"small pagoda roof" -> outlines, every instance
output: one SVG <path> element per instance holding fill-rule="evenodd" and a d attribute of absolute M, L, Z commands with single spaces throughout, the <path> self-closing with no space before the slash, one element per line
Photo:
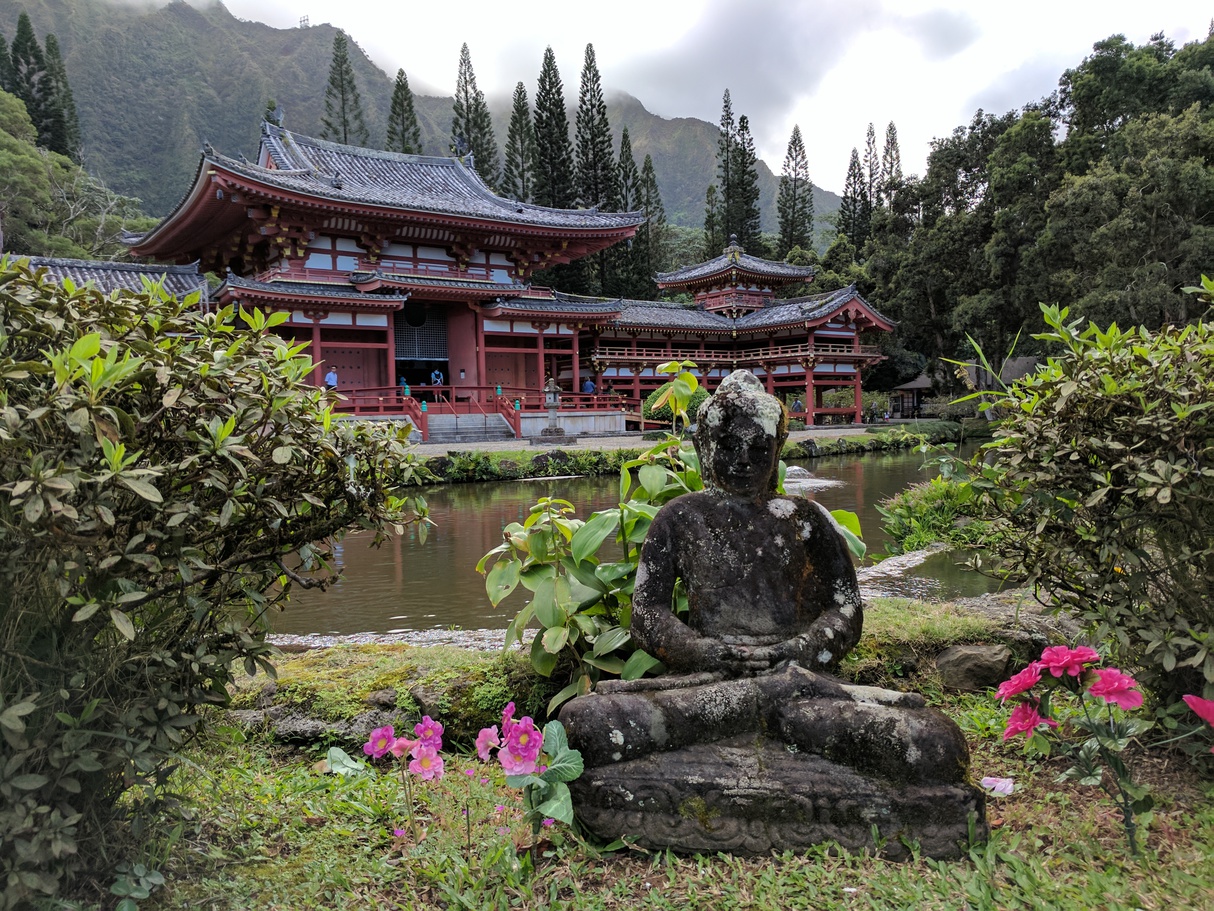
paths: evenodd
<path fill-rule="evenodd" d="M 291 280 L 259 281 L 230 274 L 215 295 L 219 299 L 230 296 L 241 296 L 240 291 L 252 297 L 283 302 L 298 301 L 301 306 L 308 305 L 334 310 L 357 309 L 399 310 L 409 298 L 409 294 L 389 295 L 364 292 L 351 288 L 348 284 Z"/>
<path fill-rule="evenodd" d="M 205 301 L 208 295 L 207 279 L 199 270 L 197 262 L 186 265 L 172 266 L 103 261 L 92 261 L 62 258 L 29 257 L 30 268 L 45 269 L 50 277 L 61 283 L 65 279 L 71 279 L 78 287 L 89 283 L 105 294 L 118 290 L 142 291 L 148 282 L 162 282 L 165 290 L 177 298 L 199 291 Z"/>
<path fill-rule="evenodd" d="M 879 328 L 891 331 L 895 323 L 866 301 L 853 284 L 837 290 L 815 295 L 771 302 L 768 306 L 740 317 L 736 321 L 738 330 L 748 330 L 803 323 L 824 323 L 838 312 L 847 310 L 850 304 L 857 313 L 862 312 Z"/>
<path fill-rule="evenodd" d="M 420 275 L 413 273 L 396 273 L 377 270 L 350 273 L 350 283 L 361 291 L 373 291 L 385 288 L 405 291 L 422 290 L 429 294 L 456 294 L 462 299 L 473 297 L 513 296 L 524 293 L 528 286 L 523 283 L 511 281 L 505 282 L 459 276 Z"/>
<path fill-rule="evenodd" d="M 665 273 L 658 273 L 655 279 L 659 288 L 673 288 L 707 284 L 736 284 L 746 281 L 768 287 L 811 280 L 814 274 L 813 266 L 798 266 L 762 259 L 746 253 L 733 235 L 730 243 L 720 256 L 708 261 Z"/>
<path fill-rule="evenodd" d="M 600 321 L 614 319 L 620 316 L 624 302 L 619 299 L 608 299 L 573 295 L 547 289 L 535 289 L 530 294 L 502 299 L 482 305 L 486 312 L 494 316 L 548 316 L 556 318 L 572 316 L 590 318 Z"/>

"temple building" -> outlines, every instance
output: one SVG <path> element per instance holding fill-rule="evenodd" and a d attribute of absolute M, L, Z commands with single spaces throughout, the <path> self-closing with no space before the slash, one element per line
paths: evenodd
<path fill-rule="evenodd" d="M 562 389 L 561 407 L 620 411 L 619 402 L 635 404 L 665 379 L 655 368 L 669 359 L 693 360 L 710 388 L 732 369 L 747 367 L 771 390 L 804 399 L 808 421 L 833 412 L 859 419 L 860 369 L 882 358 L 876 347 L 859 343 L 862 331 L 891 329 L 893 324 L 862 299 L 854 287 L 788 300 L 774 298 L 776 287 L 812 280 L 813 270 L 751 257 L 734 243 L 711 261 L 657 276 L 659 288 L 693 298 L 687 303 L 577 297 L 532 284 L 533 272 L 580 259 L 633 237 L 644 214 L 552 209 L 498 197 L 460 159 L 419 156 L 358 148 L 303 136 L 266 122 L 256 162 L 227 157 L 205 147 L 193 183 L 173 212 L 148 233 L 130 239 L 132 253 L 162 262 L 192 263 L 226 278 L 211 295 L 211 305 L 237 304 L 290 314 L 277 331 L 296 342 L 309 342 L 318 385 L 332 368 L 352 411 L 403 414 L 462 412 L 499 413 L 521 435 L 519 413 L 542 409 L 544 383 L 553 377 Z M 850 388 L 855 400 L 844 408 L 824 408 L 821 393 L 833 387 Z M 581 397 L 587 378 L 595 383 L 596 396 Z"/>

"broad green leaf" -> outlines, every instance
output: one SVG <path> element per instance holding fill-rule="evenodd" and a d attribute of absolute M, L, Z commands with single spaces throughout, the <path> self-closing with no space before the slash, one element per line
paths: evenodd
<path fill-rule="evenodd" d="M 576 750 L 566 749 L 560 752 L 554 753 L 545 748 L 550 757 L 548 768 L 542 775 L 546 780 L 554 782 L 567 782 L 572 781 L 579 777 L 584 771 L 584 765 L 583 758 L 580 752 Z"/>
<path fill-rule="evenodd" d="M 542 639 L 539 635 L 533 639 L 530 654 L 530 660 L 533 668 L 542 676 L 550 677 L 559 659 L 558 655 L 547 652 L 543 647 Z"/>
<path fill-rule="evenodd" d="M 141 479 L 120 475 L 118 479 L 122 484 L 142 498 L 153 503 L 158 503 L 163 502 L 163 497 L 156 487 L 150 483 Z"/>
<path fill-rule="evenodd" d="M 115 609 L 110 609 L 110 616 L 115 626 L 123 637 L 130 641 L 135 640 L 135 630 L 134 625 L 129 615 L 122 611 Z"/>
<path fill-rule="evenodd" d="M 368 770 L 366 764 L 352 757 L 339 747 L 330 747 L 326 756 L 329 768 L 332 773 L 345 777 L 361 774 Z"/>
<path fill-rule="evenodd" d="M 666 487 L 666 470 L 660 466 L 651 464 L 641 468 L 639 472 L 639 479 L 642 486 L 651 498 L 656 498 Z"/>
<path fill-rule="evenodd" d="M 599 635 L 594 642 L 593 653 L 596 657 L 608 654 L 628 642 L 631 637 L 630 631 L 617 626 L 610 629 Z"/>
<path fill-rule="evenodd" d="M 564 626 L 556 626 L 545 630 L 542 637 L 544 650 L 553 654 L 558 654 L 565 646 L 569 640 L 569 629 Z"/>
<path fill-rule="evenodd" d="M 597 553 L 604 540 L 616 533 L 619 519 L 618 510 L 606 510 L 593 514 L 574 534 L 571 543 L 571 554 L 576 561 L 582 562 Z"/>
<path fill-rule="evenodd" d="M 661 662 L 643 650 L 638 649 L 627 660 L 621 674 L 622 679 L 627 680 L 639 679 L 647 672 L 659 666 Z"/>
<path fill-rule="evenodd" d="M 571 825 L 573 821 L 573 810 L 570 792 L 564 782 L 557 782 L 554 786 L 556 790 L 554 796 L 542 803 L 536 808 L 535 813 L 541 817 L 552 818 Z"/>
<path fill-rule="evenodd" d="M 496 607 L 510 594 L 514 591 L 519 582 L 521 565 L 518 561 L 511 559 L 498 559 L 486 576 L 485 586 L 488 597 L 492 605 Z"/>

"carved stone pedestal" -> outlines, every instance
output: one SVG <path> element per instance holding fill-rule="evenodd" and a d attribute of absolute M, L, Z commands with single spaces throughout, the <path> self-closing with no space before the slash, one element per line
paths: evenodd
<path fill-rule="evenodd" d="M 883 857 L 898 860 L 910 857 L 909 843 L 917 842 L 922 855 L 940 859 L 960 856 L 972 838 L 979 841 L 988 837 L 984 793 L 970 785 L 897 785 L 879 777 L 871 777 L 816 755 L 790 752 L 784 745 L 760 735 L 746 735 L 729 740 L 689 747 L 591 769 L 570 785 L 578 817 L 589 830 L 605 840 L 625 836 L 650 849 L 670 849 L 685 853 L 718 851 L 757 855 L 805 848 L 832 841 L 852 851 L 878 850 Z"/>

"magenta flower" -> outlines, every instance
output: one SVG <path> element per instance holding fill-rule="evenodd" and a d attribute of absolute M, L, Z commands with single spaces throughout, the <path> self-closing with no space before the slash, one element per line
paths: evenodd
<path fill-rule="evenodd" d="M 1103 699 L 1107 703 L 1115 704 L 1126 710 L 1136 709 L 1144 703 L 1143 695 L 1137 688 L 1138 684 L 1133 677 L 1116 668 L 1104 668 L 1096 671 L 1097 679 L 1090 685 L 1088 692 Z"/>
<path fill-rule="evenodd" d="M 502 717 L 502 733 L 503 737 L 509 734 L 510 730 L 514 727 L 515 723 L 513 720 L 515 709 L 515 703 L 511 700 L 503 710 Z"/>
<path fill-rule="evenodd" d="M 536 727 L 533 721 L 529 716 L 525 716 L 518 723 L 514 724 L 506 738 L 506 744 L 514 753 L 528 758 L 533 761 L 538 759 L 542 746 L 543 739 L 542 734 Z"/>
<path fill-rule="evenodd" d="M 1209 724 L 1214 725 L 1214 700 L 1209 700 L 1193 695 L 1184 695 L 1183 698 L 1187 705 L 1203 720 Z M 1214 753 L 1214 746 L 1209 752 Z"/>
<path fill-rule="evenodd" d="M 1101 658 L 1095 650 L 1085 646 L 1080 646 L 1073 649 L 1066 646 L 1052 646 L 1045 649 L 1038 664 L 1043 669 L 1049 670 L 1052 675 L 1057 678 L 1067 674 L 1071 676 L 1079 676 L 1084 669 L 1084 665 L 1097 663 Z"/>
<path fill-rule="evenodd" d="M 980 784 L 983 788 L 994 794 L 1002 796 L 1007 796 L 1013 793 L 1014 787 L 1014 780 L 1010 778 L 1004 778 L 988 776 L 981 779 Z"/>
<path fill-rule="evenodd" d="M 436 751 L 441 750 L 442 744 L 443 725 L 433 720 L 427 714 L 414 728 L 414 732 L 419 738 L 421 742 L 431 747 Z"/>
<path fill-rule="evenodd" d="M 500 747 L 500 740 L 498 734 L 498 727 L 495 725 L 488 728 L 482 729 L 479 733 L 475 741 L 477 753 L 480 759 L 486 762 L 490 760 L 490 749 L 496 747 Z"/>
<path fill-rule="evenodd" d="M 551 828 L 555 823 L 555 818 L 546 818 L 542 820 L 542 826 Z"/>
<path fill-rule="evenodd" d="M 1029 666 L 1000 685 L 996 693 L 1001 702 L 1005 701 L 1009 698 L 1024 693 L 1041 681 L 1041 665 L 1037 662 L 1033 662 Z"/>
<path fill-rule="evenodd" d="M 1039 704 L 1036 700 L 1019 703 L 1011 714 L 1003 738 L 1007 740 L 1021 733 L 1030 733 L 1043 723 L 1056 728 L 1059 724 L 1052 719 L 1042 717 L 1039 713 Z"/>
<path fill-rule="evenodd" d="M 1209 724 L 1214 725 L 1214 700 L 1210 700 L 1199 697 L 1195 695 L 1184 695 L 1183 699 L 1193 712 Z"/>
<path fill-rule="evenodd" d="M 442 779 L 444 770 L 444 761 L 436 749 L 420 744 L 413 752 L 414 758 L 409 765 L 409 771 L 425 780 Z"/>
<path fill-rule="evenodd" d="M 399 759 L 416 747 L 419 742 L 418 740 L 411 740 L 403 738 L 396 738 L 393 743 L 389 748 L 389 752 L 395 757 Z"/>
<path fill-rule="evenodd" d="M 368 742 L 364 744 L 363 749 L 364 753 L 375 758 L 381 758 L 390 751 L 394 742 L 394 728 L 389 725 L 372 730 Z"/>

